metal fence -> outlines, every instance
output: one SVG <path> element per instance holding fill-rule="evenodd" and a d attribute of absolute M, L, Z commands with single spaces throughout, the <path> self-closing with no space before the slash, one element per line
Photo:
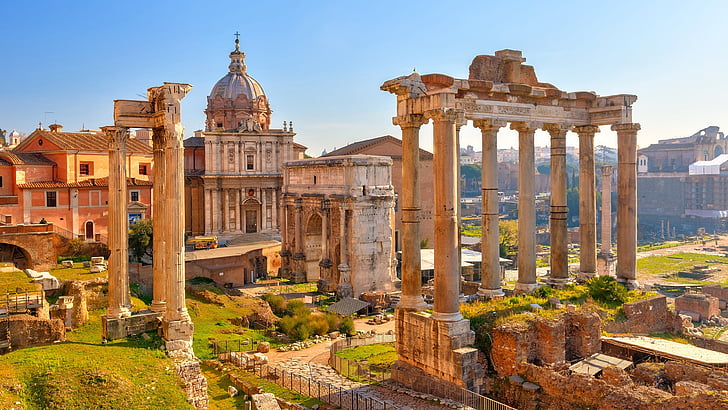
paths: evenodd
<path fill-rule="evenodd" d="M 234 352 L 243 352 L 247 351 L 256 350 L 258 345 L 259 341 L 248 338 L 245 339 L 216 341 L 211 342 L 213 353 L 217 355 Z"/>
<path fill-rule="evenodd" d="M 351 338 L 335 341 L 331 346 L 328 364 L 340 374 L 344 376 L 357 380 L 363 380 L 371 382 L 381 382 L 390 378 L 391 375 L 389 367 L 372 365 L 364 361 L 343 359 L 335 354 L 339 351 L 359 346 L 394 342 L 396 339 L 394 335 L 383 334 L 365 338 Z"/>
<path fill-rule="evenodd" d="M 271 381 L 285 388 L 320 400 L 343 409 L 360 410 L 391 410 L 400 408 L 360 393 L 354 389 L 348 389 L 337 386 L 308 377 L 293 373 L 274 366 L 247 361 L 239 355 L 226 355 L 226 360 L 249 372 L 267 380 Z"/>

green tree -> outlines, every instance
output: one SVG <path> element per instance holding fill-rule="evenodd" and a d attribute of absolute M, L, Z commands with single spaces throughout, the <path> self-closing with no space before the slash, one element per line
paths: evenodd
<path fill-rule="evenodd" d="M 132 225 L 130 229 L 129 238 L 129 248 L 132 254 L 138 259 L 142 257 L 145 254 L 152 243 L 153 238 L 152 227 L 152 221 L 149 219 L 143 219 Z"/>
<path fill-rule="evenodd" d="M 509 253 L 513 253 L 517 250 L 518 244 L 518 224 L 517 220 L 501 220 L 499 223 L 499 248 L 501 257 L 506 257 Z"/>
<path fill-rule="evenodd" d="M 461 176 L 465 178 L 470 179 L 481 180 L 481 175 L 482 169 L 480 165 L 476 164 L 462 164 L 460 170 L 461 168 Z"/>

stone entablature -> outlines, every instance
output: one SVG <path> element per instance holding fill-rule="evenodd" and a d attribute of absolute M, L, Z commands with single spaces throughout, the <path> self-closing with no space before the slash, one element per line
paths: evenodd
<path fill-rule="evenodd" d="M 285 228 L 282 232 L 282 273 L 295 281 L 318 281 L 320 291 L 336 292 L 341 296 L 357 296 L 366 291 L 393 291 L 396 278 L 396 262 L 392 240 L 393 230 L 395 193 L 391 181 L 391 159 L 385 157 L 354 155 L 293 161 L 285 163 L 283 194 Z"/>

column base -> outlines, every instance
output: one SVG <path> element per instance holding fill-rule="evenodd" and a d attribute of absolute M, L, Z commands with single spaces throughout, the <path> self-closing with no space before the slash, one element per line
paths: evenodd
<path fill-rule="evenodd" d="M 106 315 L 102 316 L 102 336 L 103 340 L 114 340 L 129 336 L 136 335 L 147 332 L 156 332 L 159 327 L 161 316 L 161 312 L 153 312 L 146 310 L 137 312 L 129 317 L 116 318 L 110 317 Z"/>
<path fill-rule="evenodd" d="M 616 277 L 617 282 L 624 284 L 627 288 L 627 289 L 632 290 L 639 289 L 640 285 L 638 281 L 634 279 L 629 279 L 620 277 Z"/>
<path fill-rule="evenodd" d="M 611 253 L 601 253 L 597 255 L 597 274 L 600 276 L 615 276 L 616 261 L 617 259 L 615 255 Z"/>
<path fill-rule="evenodd" d="M 441 312 L 433 312 L 432 316 L 431 317 L 436 320 L 446 322 L 454 322 L 463 320 L 463 318 L 460 312 L 445 313 Z"/>
<path fill-rule="evenodd" d="M 153 312 L 162 313 L 166 311 L 166 302 L 157 302 L 153 301 L 149 309 Z"/>
<path fill-rule="evenodd" d="M 191 321 L 183 320 L 170 320 L 164 319 L 162 322 L 162 334 L 165 341 L 165 346 L 168 356 L 173 357 L 194 357 L 192 346 L 192 341 L 194 329 L 194 325 Z"/>
<path fill-rule="evenodd" d="M 555 278 L 549 277 L 546 282 L 549 286 L 561 288 L 573 282 L 570 278 Z"/>
<path fill-rule="evenodd" d="M 598 275 L 597 274 L 596 272 L 581 272 L 581 271 L 577 273 L 577 280 L 580 281 L 585 281 L 594 277 Z"/>
<path fill-rule="evenodd" d="M 529 293 L 540 287 L 541 286 L 537 283 L 524 283 L 518 282 L 515 284 L 514 291 L 516 293 Z"/>
<path fill-rule="evenodd" d="M 505 294 L 502 289 L 502 288 L 491 289 L 479 288 L 477 292 L 477 295 L 482 298 L 486 298 L 501 297 L 505 296 Z"/>
<path fill-rule="evenodd" d="M 396 306 L 396 308 L 405 310 L 410 311 L 421 311 L 425 310 L 429 307 L 421 296 L 407 295 L 402 295 L 399 302 Z"/>
<path fill-rule="evenodd" d="M 127 307 L 122 307 L 120 308 L 115 308 L 117 309 L 111 308 L 107 309 L 107 313 L 106 316 L 111 319 L 120 319 L 130 317 L 132 314 L 131 310 Z"/>

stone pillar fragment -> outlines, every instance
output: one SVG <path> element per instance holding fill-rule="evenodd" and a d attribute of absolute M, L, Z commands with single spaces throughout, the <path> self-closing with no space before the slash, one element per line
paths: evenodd
<path fill-rule="evenodd" d="M 640 287 L 636 279 L 636 261 L 637 229 L 636 217 L 637 213 L 637 199 L 636 190 L 637 186 L 636 151 L 636 145 L 637 133 L 640 129 L 640 123 L 624 123 L 612 125 L 612 130 L 617 132 L 618 141 L 617 200 L 618 204 L 617 213 L 617 280 L 624 283 L 631 288 Z"/>
<path fill-rule="evenodd" d="M 569 127 L 553 124 L 549 124 L 546 128 L 551 137 L 551 153 L 550 184 L 551 188 L 550 199 L 550 229 L 551 255 L 549 284 L 558 286 L 563 285 L 569 281 L 568 260 L 568 233 L 567 224 L 568 214 L 566 181 L 567 177 L 566 168 L 566 134 Z"/>
<path fill-rule="evenodd" d="M 433 318 L 440 321 L 458 321 L 462 319 L 459 309 L 460 270 L 458 242 L 458 212 L 459 204 L 454 203 L 457 196 L 456 192 L 458 185 L 456 167 L 458 167 L 458 150 L 455 144 L 455 122 L 457 118 L 457 112 L 452 109 L 439 109 L 427 113 L 434 119 L 434 156 L 435 218 L 434 307 Z"/>
<path fill-rule="evenodd" d="M 506 121 L 498 120 L 476 120 L 473 125 L 481 130 L 482 138 L 482 228 L 481 251 L 482 260 L 481 267 L 481 285 L 478 290 L 478 295 L 482 297 L 489 297 L 504 296 L 501 286 L 500 263 L 499 215 L 498 200 L 498 171 L 497 148 L 497 136 L 498 130 L 506 125 Z"/>
<path fill-rule="evenodd" d="M 600 130 L 596 125 L 586 125 L 575 128 L 579 138 L 579 164 L 580 168 L 579 187 L 579 208 L 580 230 L 580 278 L 590 278 L 596 274 L 596 205 L 594 151 L 594 134 Z"/>
<path fill-rule="evenodd" d="M 397 307 L 401 309 L 414 310 L 424 310 L 427 306 L 422 297 L 421 290 L 422 279 L 420 255 L 420 190 L 419 171 L 420 165 L 419 130 L 421 125 L 426 122 L 423 115 L 413 114 L 394 118 L 395 125 L 400 125 L 402 132 L 402 190 L 400 197 L 402 212 L 402 232 L 401 236 L 402 252 L 402 295 Z"/>
<path fill-rule="evenodd" d="M 518 280 L 514 289 L 519 292 L 530 292 L 538 287 L 536 280 L 536 261 L 535 242 L 536 226 L 535 203 L 535 167 L 534 136 L 535 130 L 541 125 L 535 123 L 513 122 L 510 127 L 519 132 L 519 170 L 518 185 L 519 189 L 518 208 L 518 255 L 517 259 L 518 271 Z"/>
<path fill-rule="evenodd" d="M 614 256 L 611 250 L 611 234 L 612 220 L 611 215 L 612 211 L 611 202 L 611 188 L 613 169 L 612 165 L 602 165 L 602 184 L 601 229 L 601 248 L 600 252 L 597 256 L 597 273 L 602 276 L 610 276 L 613 274 Z"/>
<path fill-rule="evenodd" d="M 301 198 L 295 198 L 294 203 L 295 215 L 294 232 L 295 250 L 293 256 L 293 270 L 291 278 L 294 283 L 301 283 L 306 281 L 305 256 L 304 252 L 303 239 L 303 203 Z"/>
<path fill-rule="evenodd" d="M 340 263 L 338 267 L 340 275 L 339 279 L 339 283 L 337 287 L 337 295 L 342 298 L 347 297 L 353 297 L 353 289 L 351 282 L 349 261 L 348 258 L 349 254 L 348 245 L 350 237 L 350 233 L 345 202 L 342 201 L 339 206 L 340 214 L 340 229 L 341 233 L 340 246 Z"/>
<path fill-rule="evenodd" d="M 108 293 L 108 306 L 107 317 L 114 319 L 131 316 L 131 304 L 128 277 L 128 244 L 127 240 L 128 230 L 126 159 L 126 143 L 129 137 L 128 129 L 121 127 L 101 127 L 109 141 L 109 198 L 108 235 L 111 254 L 109 258 Z"/>

